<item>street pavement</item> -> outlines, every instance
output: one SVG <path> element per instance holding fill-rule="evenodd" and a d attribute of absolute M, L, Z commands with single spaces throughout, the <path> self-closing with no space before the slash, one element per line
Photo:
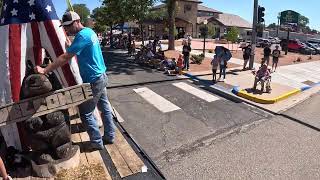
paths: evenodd
<path fill-rule="evenodd" d="M 320 95 L 316 94 L 316 87 L 312 88 L 312 92 L 298 101 L 302 101 L 310 96 L 313 97 L 296 106 L 296 100 L 284 100 L 277 105 L 285 102 L 289 104 L 281 104 L 290 110 L 282 109 L 282 114 L 269 114 L 253 104 L 253 106 L 214 94 L 215 85 L 208 85 L 208 81 L 199 81 L 195 79 L 187 79 L 183 76 L 177 77 L 167 76 L 160 72 L 135 65 L 120 51 L 115 51 L 106 54 L 109 78 L 109 96 L 112 104 L 124 121 L 120 123 L 125 129 L 146 152 L 168 179 L 180 180 L 199 179 L 314 179 L 320 179 L 319 128 L 317 105 L 320 99 Z"/>

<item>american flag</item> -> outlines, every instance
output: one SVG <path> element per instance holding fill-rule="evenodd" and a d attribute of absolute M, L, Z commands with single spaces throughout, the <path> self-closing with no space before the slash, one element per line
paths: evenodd
<path fill-rule="evenodd" d="M 0 106 L 9 103 L 19 101 L 20 91 L 21 85 L 26 73 L 26 61 L 31 60 L 35 66 L 42 64 L 42 48 L 46 49 L 53 60 L 65 52 L 65 45 L 66 41 L 69 41 L 62 27 L 59 27 L 61 23 L 57 15 L 53 4 L 51 0 L 4 0 L 2 10 L 0 21 Z M 63 86 L 66 87 L 78 84 L 82 82 L 76 60 L 72 59 L 69 63 L 58 69 L 54 72 L 57 76 Z"/>

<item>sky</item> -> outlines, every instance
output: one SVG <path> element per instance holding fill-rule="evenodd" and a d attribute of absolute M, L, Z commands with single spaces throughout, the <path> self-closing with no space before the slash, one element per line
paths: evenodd
<path fill-rule="evenodd" d="M 309 26 L 313 29 L 320 31 L 320 20 L 318 19 L 320 7 L 320 0 L 259 0 L 259 5 L 265 7 L 265 17 L 266 25 L 273 23 L 277 23 L 277 16 L 279 12 L 286 10 L 293 10 L 309 18 L 310 23 Z M 203 4 L 204 5 L 220 11 L 222 12 L 234 14 L 238 15 L 252 23 L 253 9 L 253 4 L 254 0 L 202 0 Z"/>
<path fill-rule="evenodd" d="M 279 12 L 286 10 L 293 10 L 309 18 L 310 23 L 309 26 L 313 29 L 320 31 L 320 19 L 319 21 L 318 16 L 320 9 L 320 0 L 259 0 L 259 5 L 265 7 L 265 17 L 266 25 L 273 23 L 277 23 L 277 16 Z M 200 0 L 204 3 L 201 5 L 204 5 L 225 13 L 229 13 L 238 15 L 252 23 L 253 9 L 253 4 L 254 0 Z M 89 9 L 92 10 L 97 7 L 101 6 L 101 1 L 97 0 L 71 0 L 73 4 L 86 4 Z M 61 17 L 65 11 L 67 7 L 66 0 L 53 0 L 59 17 Z"/>

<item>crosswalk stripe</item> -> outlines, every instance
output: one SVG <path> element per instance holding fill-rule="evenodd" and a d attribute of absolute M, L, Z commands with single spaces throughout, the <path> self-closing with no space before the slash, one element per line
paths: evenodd
<path fill-rule="evenodd" d="M 219 100 L 219 98 L 215 96 L 214 96 L 211 94 L 199 89 L 187 84 L 188 83 L 180 82 L 178 83 L 173 83 L 173 85 L 191 94 L 208 102 L 213 102 Z"/>
<path fill-rule="evenodd" d="M 155 106 L 160 111 L 165 113 L 170 112 L 181 109 L 177 106 L 151 90 L 149 88 L 143 87 L 144 88 L 133 89 L 134 91 L 151 104 Z"/>

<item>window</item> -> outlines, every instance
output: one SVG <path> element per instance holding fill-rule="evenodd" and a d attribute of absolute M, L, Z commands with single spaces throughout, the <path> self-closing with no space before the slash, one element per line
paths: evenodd
<path fill-rule="evenodd" d="M 192 6 L 190 4 L 186 4 L 185 6 L 184 4 L 184 13 L 188 12 L 186 11 L 191 11 L 192 10 Z"/>

